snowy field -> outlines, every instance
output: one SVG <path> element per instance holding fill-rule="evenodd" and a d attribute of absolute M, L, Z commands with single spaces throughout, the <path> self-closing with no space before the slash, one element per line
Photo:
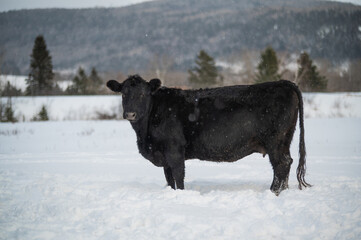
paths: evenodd
<path fill-rule="evenodd" d="M 272 180 L 272 171 L 268 159 L 257 153 L 234 163 L 214 163 L 195 160 L 186 162 L 185 191 L 175 191 L 167 187 L 162 170 L 152 165 L 138 153 L 134 132 L 127 121 L 77 121 L 0 123 L 0 239 L 278 239 L 361 239 L 361 118 L 332 118 L 316 119 L 305 120 L 308 173 L 306 179 L 315 186 L 302 191 L 298 190 L 296 176 L 298 135 L 297 131 L 291 150 L 294 159 L 290 179 L 290 188 L 277 197 L 268 190 Z"/>
<path fill-rule="evenodd" d="M 185 191 L 174 191 L 167 186 L 162 169 L 154 166 L 138 153 L 134 131 L 127 121 L 78 121 L 88 119 L 96 119 L 98 113 L 116 114 L 120 118 L 121 96 L 24 97 L 12 98 L 13 107 L 20 123 L 0 123 L 0 239 L 203 239 L 361 239 L 361 93 L 330 93 L 320 94 L 304 93 L 307 160 L 308 168 L 306 178 L 314 187 L 302 191 L 298 190 L 295 173 L 298 162 L 298 127 L 296 131 L 291 151 L 294 161 L 290 177 L 290 188 L 277 197 L 269 191 L 273 173 L 268 157 L 264 158 L 258 153 L 234 163 L 215 163 L 195 160 L 186 162 Z M 40 109 L 43 104 L 48 107 L 51 122 L 28 122 Z M 2 103 L 6 103 L 8 98 L 1 98 Z"/>
<path fill-rule="evenodd" d="M 12 97 L 11 100 L 15 117 L 20 121 L 30 121 L 34 116 L 38 114 L 42 107 L 42 106 L 46 106 L 50 120 L 54 121 L 73 120 L 96 120 L 99 114 L 106 114 L 110 115 L 115 114 L 118 119 L 122 117 L 121 110 L 122 112 L 121 100 L 121 96 L 111 95 L 106 96 L 52 96 L 24 97 Z M 8 103 L 8 98 L 4 97 L 0 101 L 4 104 Z"/>
<path fill-rule="evenodd" d="M 7 83 L 8 82 L 13 86 L 18 89 L 19 89 L 23 92 L 25 92 L 27 86 L 26 81 L 26 80 L 28 77 L 29 76 L 19 75 L 0 75 L 0 84 L 4 87 Z M 72 81 L 70 80 L 65 80 L 63 81 L 57 81 L 58 86 L 63 90 L 66 90 L 67 87 L 72 84 Z"/>

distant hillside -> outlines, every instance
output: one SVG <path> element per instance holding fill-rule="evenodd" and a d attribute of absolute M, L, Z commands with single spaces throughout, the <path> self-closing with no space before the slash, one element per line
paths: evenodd
<path fill-rule="evenodd" d="M 44 35 L 56 69 L 73 69 L 80 65 L 87 67 L 95 66 L 99 71 L 121 71 L 126 73 L 130 70 L 140 71 L 146 69 L 155 55 L 166 55 L 175 62 L 175 67 L 183 70 L 189 68 L 199 50 L 204 49 L 216 58 L 225 57 L 248 49 L 262 50 L 269 45 L 280 51 L 299 52 L 306 49 L 313 58 L 326 58 L 334 62 L 361 58 L 361 7 L 348 4 L 321 1 L 299 0 L 278 0 L 274 1 L 248 0 L 186 0 L 180 1 L 160 0 L 121 8 L 67 9 L 23 10 L 0 13 L 0 52 L 5 51 L 2 68 L 14 73 L 27 74 L 31 52 L 35 37 L 40 34 Z"/>

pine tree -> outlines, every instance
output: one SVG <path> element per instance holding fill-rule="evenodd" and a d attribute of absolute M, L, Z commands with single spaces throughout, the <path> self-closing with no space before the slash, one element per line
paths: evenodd
<path fill-rule="evenodd" d="M 315 66 L 307 53 L 302 53 L 297 61 L 299 65 L 296 82 L 298 82 L 298 84 L 303 91 L 322 91 L 326 90 L 327 86 L 327 79 L 323 76 L 321 76 L 317 69 L 317 67 Z"/>
<path fill-rule="evenodd" d="M 85 95 L 94 94 L 98 93 L 100 88 L 102 85 L 103 81 L 99 76 L 95 68 L 93 66 L 90 76 L 87 76 L 86 72 L 85 71 L 82 67 L 79 67 L 77 74 L 73 79 L 72 81 L 72 85 L 68 87 L 66 91 L 68 94 L 75 95 Z"/>
<path fill-rule="evenodd" d="M 40 111 L 37 115 L 32 118 L 32 121 L 47 121 L 49 120 L 48 113 L 47 109 L 45 105 L 43 105 Z"/>
<path fill-rule="evenodd" d="M 20 96 L 21 94 L 21 89 L 18 89 L 12 85 L 11 85 L 9 81 L 7 81 L 7 82 L 4 89 L 2 90 L 2 94 L 0 95 L 5 96 Z"/>
<path fill-rule="evenodd" d="M 95 94 L 100 91 L 99 90 L 102 85 L 103 81 L 98 75 L 97 71 L 96 70 L 94 66 L 91 71 L 91 73 L 88 79 L 89 88 L 88 93 L 91 94 Z"/>
<path fill-rule="evenodd" d="M 11 97 L 9 97 L 6 105 L 2 105 L 1 108 L 1 113 L 0 111 L 1 117 L 1 121 L 4 122 L 17 122 L 17 120 L 14 115 L 14 111 L 12 107 L 12 104 Z"/>
<path fill-rule="evenodd" d="M 196 87 L 207 87 L 211 85 L 217 84 L 219 81 L 223 81 L 223 77 L 219 74 L 213 58 L 207 54 L 204 50 L 201 50 L 197 56 L 197 58 L 195 62 L 197 66 L 190 70 L 188 70 L 189 75 L 188 79 L 193 86 Z"/>
<path fill-rule="evenodd" d="M 41 95 L 48 94 L 52 90 L 53 86 L 53 79 L 54 75 L 53 71 L 52 58 L 47 48 L 43 35 L 38 35 L 35 40 L 34 45 L 31 56 L 30 69 L 29 77 L 27 80 L 27 84 L 26 95 Z"/>
<path fill-rule="evenodd" d="M 5 121 L 8 122 L 16 122 L 17 120 L 14 116 L 14 112 L 12 108 L 12 106 L 7 106 L 5 109 Z"/>
<path fill-rule="evenodd" d="M 40 112 L 39 113 L 39 120 L 42 121 L 48 121 L 49 119 L 48 115 L 47 108 L 43 105 Z"/>
<path fill-rule="evenodd" d="M 73 78 L 72 82 L 73 82 L 71 86 L 68 87 L 66 91 L 68 94 L 75 95 L 81 95 L 88 94 L 87 90 L 88 82 L 88 77 L 82 67 L 79 67 L 77 75 Z"/>
<path fill-rule="evenodd" d="M 276 53 L 273 49 L 272 47 L 267 47 L 264 52 L 261 53 L 261 60 L 257 68 L 258 69 L 258 73 L 256 76 L 255 82 L 258 83 L 273 81 L 276 81 L 280 79 L 280 75 L 278 73 L 278 66 L 279 62 L 277 58 Z"/>

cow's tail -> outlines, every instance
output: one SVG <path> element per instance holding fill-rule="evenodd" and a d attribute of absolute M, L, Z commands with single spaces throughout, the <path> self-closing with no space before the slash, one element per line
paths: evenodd
<path fill-rule="evenodd" d="M 299 89 L 296 85 L 293 85 L 294 89 L 297 94 L 299 105 L 299 123 L 300 131 L 299 152 L 299 163 L 297 169 L 297 177 L 299 184 L 299 189 L 303 190 L 302 189 L 302 187 L 309 187 L 313 186 L 311 185 L 305 181 L 306 167 L 306 153 L 304 135 L 304 119 L 303 104 L 303 100 L 302 95 Z"/>

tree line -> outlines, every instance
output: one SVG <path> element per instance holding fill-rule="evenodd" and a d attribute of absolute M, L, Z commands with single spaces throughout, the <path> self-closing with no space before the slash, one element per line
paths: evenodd
<path fill-rule="evenodd" d="M 104 82 L 94 66 L 88 75 L 83 67 L 79 67 L 75 76 L 73 77 L 72 82 L 65 90 L 60 89 L 54 78 L 52 59 L 43 36 L 40 35 L 36 37 L 30 58 L 30 71 L 26 80 L 27 87 L 24 93 L 17 89 L 8 82 L 4 86 L 0 86 L 1 96 L 14 96 L 25 95 L 29 96 L 48 95 L 91 95 L 104 93 Z M 196 57 L 195 62 L 195 66 L 188 70 L 188 75 L 187 79 L 191 87 L 194 88 L 218 86 L 222 86 L 224 78 L 219 67 L 217 67 L 214 58 L 204 50 L 201 50 Z M 321 75 L 317 67 L 307 52 L 302 52 L 297 60 L 298 66 L 298 70 L 295 75 L 294 79 L 288 79 L 298 84 L 302 91 L 326 91 L 328 81 L 325 76 Z M 274 49 L 270 46 L 260 53 L 260 60 L 256 69 L 248 83 L 260 83 L 268 81 L 276 81 L 283 77 L 279 69 L 280 62 Z M 166 69 L 162 75 L 158 67 L 155 71 L 157 77 L 166 78 Z M 152 65 L 157 65 L 157 59 L 155 59 Z M 172 62 L 168 58 L 166 62 Z"/>
<path fill-rule="evenodd" d="M 94 66 L 89 76 L 88 76 L 83 68 L 79 67 L 77 74 L 73 79 L 71 85 L 64 91 L 60 89 L 60 88 L 54 80 L 54 76 L 52 58 L 46 44 L 44 37 L 40 35 L 36 37 L 30 60 L 30 72 L 26 81 L 27 86 L 24 95 L 29 96 L 58 95 L 62 94 L 71 95 L 88 95 L 99 94 L 103 81 L 99 76 Z M 4 88 L 0 87 L 1 96 L 8 96 L 6 103 L 2 103 L 3 99 L 0 97 L 0 122 L 17 122 L 18 120 L 14 114 L 11 97 L 22 95 L 22 92 L 7 82 Z M 30 120 L 35 121 L 45 121 L 49 120 L 47 107 L 44 104 L 39 112 Z"/>
<path fill-rule="evenodd" d="M 224 78 L 216 66 L 213 58 L 208 53 L 203 50 L 201 50 L 197 56 L 195 62 L 196 66 L 188 71 L 189 75 L 188 79 L 194 88 L 202 87 L 207 87 L 219 85 L 223 85 L 223 80 Z M 318 70 L 317 67 L 306 52 L 302 52 L 297 60 L 298 66 L 298 70 L 295 79 L 291 79 L 304 91 L 325 91 L 327 87 L 327 81 L 326 77 L 321 75 Z M 275 51 L 272 47 L 268 47 L 260 54 L 260 61 L 257 67 L 257 73 L 255 73 L 255 78 L 253 79 L 253 83 L 260 83 L 280 80 L 283 75 L 279 73 L 279 64 L 280 62 Z"/>
<path fill-rule="evenodd" d="M 79 67 L 76 76 L 72 78 L 72 84 L 63 91 L 54 80 L 55 75 L 53 69 L 52 58 L 46 44 L 44 37 L 40 35 L 36 37 L 30 58 L 30 71 L 26 80 L 26 89 L 24 93 L 17 89 L 8 82 L 2 90 L 2 96 L 16 96 L 23 95 L 30 96 L 53 95 L 92 95 L 100 93 L 103 85 L 103 79 L 99 76 L 95 67 L 92 68 L 89 76 L 82 67 Z"/>
<path fill-rule="evenodd" d="M 60 94 L 77 95 L 84 95 L 97 94 L 104 84 L 103 80 L 98 74 L 93 66 L 89 76 L 83 68 L 79 68 L 76 75 L 72 80 L 72 84 L 64 91 L 60 90 L 59 86 L 54 81 L 54 75 L 51 55 L 47 48 L 44 36 L 40 35 L 36 37 L 30 60 L 30 73 L 26 80 L 27 86 L 25 94 L 31 96 Z M 200 50 L 195 60 L 195 66 L 188 70 L 188 80 L 192 88 L 200 88 L 220 86 L 224 85 L 224 78 L 213 57 L 208 54 L 205 50 Z M 321 74 L 308 53 L 304 52 L 299 55 L 297 60 L 298 68 L 294 79 L 289 79 L 296 83 L 302 91 L 326 91 L 328 82 L 326 77 Z M 260 60 L 254 73 L 250 83 L 260 83 L 272 81 L 276 81 L 282 78 L 279 67 L 280 62 L 274 49 L 270 46 L 260 53 Z M 14 116 L 10 97 L 5 105 L 0 101 L 0 122 L 13 122 L 18 121 Z M 1 96 L 12 96 L 21 94 L 21 90 L 16 89 L 8 81 L 4 88 L 0 88 Z M 45 121 L 49 119 L 46 107 L 43 105 L 41 111 L 33 117 L 32 121 Z M 161 74 L 163 78 L 166 74 Z"/>

